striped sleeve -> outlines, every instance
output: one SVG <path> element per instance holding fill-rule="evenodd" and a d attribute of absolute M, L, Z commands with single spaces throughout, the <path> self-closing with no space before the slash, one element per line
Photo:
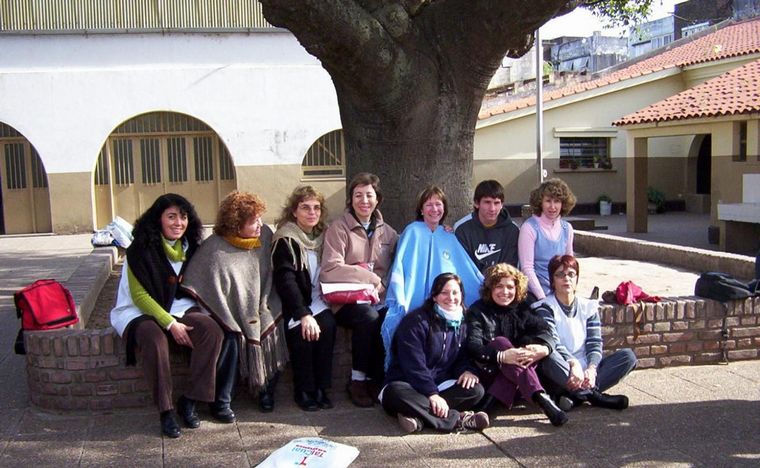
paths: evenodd
<path fill-rule="evenodd" d="M 548 324 L 551 334 L 552 339 L 555 344 L 555 351 L 560 353 L 559 354 L 567 361 L 574 359 L 572 355 L 561 341 L 557 330 L 553 310 L 548 304 L 543 304 L 538 307 L 535 310 L 546 322 Z"/>
<path fill-rule="evenodd" d="M 597 309 L 587 320 L 586 325 L 586 333 L 585 348 L 588 365 L 598 366 L 602 358 L 602 352 L 603 344 L 602 340 L 600 316 Z"/>

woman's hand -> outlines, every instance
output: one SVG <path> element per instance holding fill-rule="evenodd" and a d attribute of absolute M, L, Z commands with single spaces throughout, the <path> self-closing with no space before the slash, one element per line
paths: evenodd
<path fill-rule="evenodd" d="M 305 315 L 300 319 L 300 323 L 302 332 L 302 338 L 306 341 L 318 341 L 321 331 L 321 330 L 318 324 L 312 315 Z"/>
<path fill-rule="evenodd" d="M 584 373 L 584 379 L 581 385 L 581 388 L 586 389 L 593 389 L 596 385 L 597 370 L 595 366 L 589 366 Z"/>
<path fill-rule="evenodd" d="M 549 355 L 549 349 L 547 346 L 538 344 L 530 344 L 525 346 L 527 360 L 525 365 L 528 366 L 532 365 L 536 363 L 545 357 Z"/>
<path fill-rule="evenodd" d="M 449 407 L 445 399 L 436 394 L 429 396 L 430 409 L 431 413 L 437 417 L 444 418 L 448 416 Z"/>
<path fill-rule="evenodd" d="M 480 382 L 479 381 L 478 377 L 469 371 L 464 371 L 457 380 L 457 384 L 461 386 L 466 389 L 470 389 Z"/>
<path fill-rule="evenodd" d="M 184 346 L 186 346 L 192 349 L 193 348 L 193 344 L 187 332 L 193 329 L 193 326 L 189 326 L 177 321 L 173 321 L 169 328 L 169 331 L 177 344 Z"/>
<path fill-rule="evenodd" d="M 505 350 L 497 352 L 497 363 L 502 364 L 515 365 L 521 367 L 526 367 L 525 362 L 529 362 L 528 351 L 524 348 L 512 348 Z"/>
<path fill-rule="evenodd" d="M 567 383 L 567 388 L 573 391 L 581 389 L 585 377 L 579 362 L 575 360 L 569 361 L 570 369 L 570 374 Z"/>

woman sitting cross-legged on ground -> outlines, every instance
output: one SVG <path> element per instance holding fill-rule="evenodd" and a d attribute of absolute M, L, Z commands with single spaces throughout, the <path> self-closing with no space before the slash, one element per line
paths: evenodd
<path fill-rule="evenodd" d="M 579 265 L 577 259 L 570 255 L 557 255 L 550 260 L 548 269 L 553 291 L 546 299 L 534 305 L 536 312 L 542 315 L 550 326 L 557 349 L 539 364 L 538 374 L 546 389 L 560 401 L 560 407 L 566 410 L 584 401 L 596 406 L 621 410 L 628 407 L 628 398 L 623 395 L 609 395 L 602 393 L 616 384 L 637 366 L 637 359 L 631 349 L 621 349 L 604 358 L 602 354 L 602 340 L 598 301 L 577 297 L 576 292 L 579 276 Z"/>
<path fill-rule="evenodd" d="M 551 331 L 547 323 L 539 316 L 533 313 L 524 301 L 527 295 L 527 277 L 514 267 L 502 262 L 486 269 L 484 282 L 481 288 L 481 298 L 470 307 L 467 316 L 467 336 L 466 347 L 470 355 L 480 367 L 479 376 L 486 387 L 488 394 L 484 399 L 483 409 L 487 409 L 495 398 L 509 409 L 519 396 L 531 400 L 542 409 L 554 426 L 562 426 L 567 420 L 567 416 L 551 399 L 544 390 L 536 373 L 536 365 L 552 352 L 553 342 Z"/>
<path fill-rule="evenodd" d="M 282 302 L 294 384 L 294 399 L 300 408 L 306 411 L 333 408 L 332 403 L 327 393 L 332 381 L 332 365 L 336 326 L 334 315 L 322 298 L 319 282 L 320 260 L 327 212 L 323 195 L 310 186 L 303 186 L 295 189 L 288 199 L 277 224 L 278 228 L 274 235 L 274 244 L 272 257 L 274 274 L 273 280 Z"/>
<path fill-rule="evenodd" d="M 480 430 L 489 426 L 489 419 L 486 413 L 469 411 L 483 396 L 484 390 L 474 373 L 475 369 L 465 350 L 462 346 L 466 337 L 461 280 L 454 273 L 443 273 L 435 278 L 430 295 L 422 307 L 404 316 L 395 332 L 391 349 L 391 363 L 386 375 L 386 384 L 380 395 L 383 407 L 391 416 L 396 416 L 403 431 L 409 433 L 422 430 L 423 426 L 431 427 L 443 432 L 466 429 Z"/>
<path fill-rule="evenodd" d="M 251 395 L 258 396 L 259 409 L 264 413 L 274 409 L 273 389 L 278 375 L 287 362 L 287 348 L 281 318 L 281 307 L 278 295 L 271 288 L 272 282 L 271 259 L 272 233 L 270 228 L 262 223 L 261 217 L 265 210 L 265 203 L 257 196 L 246 192 L 232 191 L 220 204 L 213 234 L 203 242 L 186 272 L 184 285 L 222 324 L 226 331 L 222 355 L 228 354 L 235 357 L 233 363 L 217 370 L 217 400 L 229 407 L 238 373 L 238 360 L 242 363 L 240 374 L 245 378 Z M 220 419 L 229 421 L 235 416 L 224 418 L 225 405 L 211 410 Z"/>
<path fill-rule="evenodd" d="M 188 428 L 196 428 L 201 424 L 195 409 L 195 401 L 214 402 L 215 396 L 216 366 L 223 340 L 223 332 L 219 325 L 199 308 L 197 303 L 179 288 L 186 265 L 195 252 L 202 235 L 202 224 L 192 205 L 182 195 L 166 194 L 160 196 L 136 222 L 133 232 L 134 240 L 127 250 L 115 306 L 110 315 L 112 325 L 127 344 L 127 365 L 135 365 L 135 351 L 139 350 L 142 360 L 142 368 L 160 412 L 161 428 L 164 435 L 175 438 L 181 435 L 172 400 L 172 377 L 169 352 L 177 352 L 183 346 L 191 350 L 190 367 L 191 390 L 177 400 L 177 410 Z"/>

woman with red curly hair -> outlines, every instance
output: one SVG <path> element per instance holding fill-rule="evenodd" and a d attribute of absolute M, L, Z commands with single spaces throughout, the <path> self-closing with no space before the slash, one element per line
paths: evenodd
<path fill-rule="evenodd" d="M 279 372 L 287 361 L 287 351 L 281 317 L 281 304 L 276 292 L 272 290 L 271 251 L 273 234 L 270 228 L 262 223 L 261 218 L 267 207 L 258 196 L 245 192 L 233 191 L 222 202 L 219 208 L 213 234 L 203 242 L 186 273 L 184 285 L 221 324 L 225 332 L 225 339 L 217 368 L 216 404 L 211 409 L 212 416 L 223 422 L 232 422 L 236 419 L 229 405 L 237 374 L 237 363 L 242 349 L 242 376 L 247 378 L 248 388 L 252 395 L 258 395 L 259 409 L 265 413 L 274 409 L 273 388 Z"/>
<path fill-rule="evenodd" d="M 471 306 L 467 315 L 468 334 L 465 347 L 479 368 L 478 375 L 489 393 L 482 404 L 485 410 L 496 400 L 510 408 L 518 397 L 532 400 L 546 415 L 554 426 L 562 426 L 567 420 L 567 416 L 551 399 L 542 386 L 536 372 L 537 363 L 553 352 L 554 344 L 550 327 L 540 316 L 532 312 L 524 301 L 527 295 L 527 277 L 512 265 L 500 263 L 486 269 L 484 282 L 480 292 L 481 298 Z"/>

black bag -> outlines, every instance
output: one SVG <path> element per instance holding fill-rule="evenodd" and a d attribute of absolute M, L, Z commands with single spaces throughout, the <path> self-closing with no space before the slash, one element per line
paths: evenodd
<path fill-rule="evenodd" d="M 695 287 L 695 295 L 701 297 L 707 298 L 722 302 L 726 302 L 732 300 L 745 299 L 754 295 L 755 291 L 751 290 L 748 284 L 742 282 L 725 273 L 715 272 L 705 272 L 697 279 Z"/>

